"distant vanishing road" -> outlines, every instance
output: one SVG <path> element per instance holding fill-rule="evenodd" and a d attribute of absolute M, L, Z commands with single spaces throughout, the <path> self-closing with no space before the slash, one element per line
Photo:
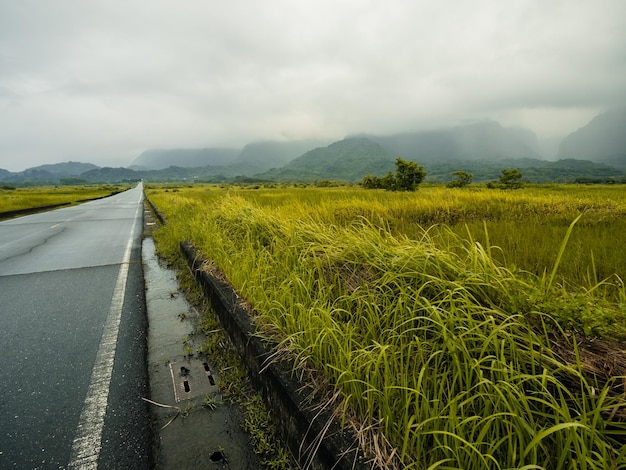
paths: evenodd
<path fill-rule="evenodd" d="M 0 371 L 0 469 L 52 469 L 65 468 L 142 469 L 151 467 L 151 442 L 147 404 L 140 399 L 148 396 L 145 359 L 146 321 L 140 249 L 143 226 L 142 184 L 131 190 L 103 199 L 67 208 L 0 222 L 0 356 L 3 362 Z"/>

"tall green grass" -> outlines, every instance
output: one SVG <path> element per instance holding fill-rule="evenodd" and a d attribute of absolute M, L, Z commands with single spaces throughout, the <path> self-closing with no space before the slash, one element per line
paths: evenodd
<path fill-rule="evenodd" d="M 559 275 L 575 235 L 584 220 L 620 224 L 621 203 L 590 198 L 571 204 L 571 195 L 555 193 L 553 197 L 474 191 L 456 191 L 433 188 L 407 197 L 354 190 L 295 190 L 252 191 L 193 188 L 178 192 L 149 192 L 149 196 L 166 215 L 170 223 L 155 233 L 160 251 L 173 257 L 178 240 L 191 239 L 227 276 L 243 297 L 254 306 L 260 331 L 276 342 L 277 351 L 301 367 L 321 371 L 344 398 L 345 418 L 354 417 L 383 436 L 395 448 L 396 465 L 408 468 L 617 468 L 626 466 L 625 427 L 616 419 L 624 405 L 623 378 L 589 375 L 572 330 L 624 337 L 625 295 L 620 273 L 611 273 L 610 288 L 602 290 L 588 278 L 574 279 Z M 490 221 L 511 220 L 537 211 L 537 204 L 550 208 L 544 216 L 545 225 L 562 227 L 549 261 L 533 273 L 521 268 L 522 262 L 504 263 L 510 255 L 504 247 L 494 248 Z M 456 233 L 460 223 L 451 214 L 466 222 L 482 224 L 480 232 L 466 224 L 464 237 Z M 573 352 L 570 358 L 561 354 L 565 348 Z M 602 265 L 596 261 L 594 279 Z"/>
<path fill-rule="evenodd" d="M 534 186 L 518 191 L 498 191 L 479 187 L 464 189 L 450 189 L 438 186 L 427 186 L 414 193 L 401 193 L 361 190 L 357 188 L 287 188 L 267 189 L 223 188 L 200 186 L 162 191 L 159 197 L 176 199 L 183 194 L 186 199 L 209 205 L 226 195 L 242 198 L 262 208 L 272 209 L 289 217 L 309 219 L 328 225 L 349 226 L 364 219 L 394 234 L 417 238 L 424 227 L 432 227 L 431 232 L 436 235 L 437 227 L 444 227 L 439 236 L 446 237 L 449 228 L 463 238 L 496 247 L 491 253 L 498 262 L 540 275 L 552 266 L 570 222 L 582 214 L 559 266 L 557 282 L 592 288 L 601 281 L 616 275 L 622 279 L 626 278 L 626 187 L 617 185 L 612 186 L 554 185 L 550 186 Z M 617 293 L 609 287 L 607 296 Z"/>

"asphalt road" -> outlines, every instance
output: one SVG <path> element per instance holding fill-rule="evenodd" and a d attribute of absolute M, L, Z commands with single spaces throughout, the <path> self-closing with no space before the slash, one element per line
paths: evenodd
<path fill-rule="evenodd" d="M 143 227 L 142 185 L 111 197 L 67 208 L 0 222 L 0 356 L 3 362 L 0 368 L 0 469 L 123 468 L 143 469 L 151 467 L 151 439 L 147 405 L 140 397 L 148 397 L 146 365 L 146 319 L 141 254 L 141 236 Z"/>

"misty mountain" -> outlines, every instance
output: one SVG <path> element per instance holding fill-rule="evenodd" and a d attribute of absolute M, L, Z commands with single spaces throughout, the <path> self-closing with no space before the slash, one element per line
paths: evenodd
<path fill-rule="evenodd" d="M 252 174 L 265 171 L 274 168 L 282 167 L 303 154 L 312 149 L 330 144 L 329 140 L 310 139 L 306 140 L 302 140 L 282 142 L 274 141 L 267 141 L 251 143 L 245 146 L 233 163 L 232 166 L 246 171 L 241 174 Z"/>
<path fill-rule="evenodd" d="M 622 168 L 626 168 L 626 107 L 612 109 L 595 117 L 585 126 L 568 135 L 560 145 L 558 154 L 559 158 L 584 159 L 616 166 Z"/>
<path fill-rule="evenodd" d="M 285 142 L 270 141 L 251 143 L 240 150 L 223 148 L 152 150 L 145 151 L 134 160 L 132 168 L 101 168 L 89 163 L 68 162 L 31 168 L 15 173 L 0 169 L 0 183 L 27 185 L 129 182 L 140 180 L 159 182 L 178 181 L 195 181 L 216 182 L 253 180 L 294 181 L 337 180 L 360 182 L 365 174 L 380 176 L 395 170 L 394 160 L 397 156 L 422 164 L 427 174 L 426 181 L 444 183 L 453 179 L 451 172 L 461 170 L 473 173 L 475 183 L 498 179 L 502 168 L 519 168 L 528 182 L 602 182 L 621 181 L 625 178 L 626 158 L 623 132 L 626 121 L 626 110 L 598 116 L 586 126 L 571 134 L 561 147 L 563 154 L 589 155 L 587 158 L 563 158 L 556 163 L 541 159 L 534 134 L 526 130 L 505 128 L 494 122 L 482 122 L 436 130 L 380 136 L 355 135 L 333 143 L 316 140 Z"/>
<path fill-rule="evenodd" d="M 448 128 L 384 136 L 361 135 L 349 137 L 344 140 L 364 138 L 381 147 L 376 151 L 397 156 L 420 163 L 445 161 L 498 160 L 510 158 L 541 158 L 535 135 L 528 130 L 505 128 L 492 120 Z M 241 150 L 212 148 L 198 149 L 160 149 L 147 150 L 134 160 L 130 168 L 137 170 L 160 170 L 172 166 L 190 168 L 204 168 L 201 178 L 221 176 L 226 177 L 259 175 L 271 169 L 275 170 L 264 176 L 274 175 L 283 179 L 296 174 L 305 175 L 301 160 L 292 167 L 288 166 L 311 150 L 317 151 L 304 159 L 322 158 L 320 148 L 327 146 L 332 142 L 312 139 L 286 142 L 268 141 L 250 143 Z M 335 178 L 355 179 L 361 165 L 356 156 L 351 156 L 350 160 Z M 365 167 L 386 172 L 393 169 L 393 165 L 379 163 L 373 166 L 364 160 Z M 323 169 L 314 165 L 308 167 L 308 178 L 315 178 L 316 171 L 324 173 Z M 372 149 L 366 148 L 362 158 L 369 160 L 373 157 L 368 152 Z M 335 160 L 344 158 L 334 155 Z M 287 166 L 283 171 L 278 170 Z"/>
<path fill-rule="evenodd" d="M 390 171 L 394 172 L 396 155 L 369 139 L 362 138 L 349 138 L 308 152 L 282 168 L 271 170 L 255 176 L 263 180 L 312 182 L 318 180 L 342 180 L 350 182 L 360 182 L 365 174 L 383 176 Z M 608 182 L 625 181 L 626 173 L 609 165 L 580 160 L 565 159 L 555 162 L 534 158 L 505 158 L 497 160 L 480 159 L 455 161 L 443 158 L 438 161 L 417 162 L 423 166 L 427 174 L 425 181 L 433 183 L 447 183 L 456 177 L 451 173 L 460 170 L 472 173 L 476 183 L 498 180 L 503 168 L 518 168 L 524 175 L 523 181 L 535 183 L 558 182 Z"/>
<path fill-rule="evenodd" d="M 42 165 L 25 170 L 25 173 L 36 170 L 48 172 L 51 175 L 64 177 L 73 176 L 77 176 L 87 171 L 98 168 L 96 165 L 89 163 L 85 163 L 68 161 L 68 162 L 53 164 L 48 164 Z"/>
<path fill-rule="evenodd" d="M 29 168 L 21 172 L 9 172 L 5 170 L 0 170 L 0 181 L 8 183 L 18 183 L 29 182 L 33 184 L 57 184 L 63 178 L 74 177 L 78 176 L 87 171 L 98 168 L 96 165 L 88 163 L 73 162 L 72 161 L 54 164 L 47 164 Z"/>
<path fill-rule="evenodd" d="M 538 145 L 539 153 L 545 158 L 549 160 L 553 160 L 557 158 L 559 147 L 565 136 L 550 136 L 538 140 Z"/>
<path fill-rule="evenodd" d="M 399 134 L 387 136 L 365 136 L 390 152 L 403 158 L 421 163 L 447 161 L 462 161 L 485 160 L 490 161 L 514 158 L 530 158 L 541 159 L 538 147 L 537 139 L 533 132 L 523 129 L 505 128 L 495 121 L 484 121 L 455 127 L 426 131 Z"/>
<path fill-rule="evenodd" d="M 365 174 L 383 176 L 389 171 L 395 171 L 394 159 L 399 156 L 425 166 L 453 164 L 454 170 L 462 169 L 458 164 L 466 162 L 474 162 L 471 166 L 476 169 L 489 162 L 504 162 L 513 159 L 531 159 L 536 162 L 541 160 L 536 137 L 532 132 L 522 129 L 505 128 L 493 120 L 442 129 L 382 136 L 363 135 L 351 137 L 323 148 L 317 148 L 304 154 L 282 168 L 262 173 L 258 177 L 283 180 L 294 179 L 311 181 L 317 179 L 341 179 L 349 181 L 360 181 Z"/>
<path fill-rule="evenodd" d="M 215 175 L 219 174 L 224 176 L 251 175 L 274 168 L 281 167 L 310 150 L 323 145 L 328 145 L 331 141 L 310 139 L 284 142 L 272 141 L 253 142 L 245 145 L 243 149 L 221 148 L 187 149 L 156 149 L 146 150 L 135 159 L 130 166 L 131 169 L 140 170 L 159 170 L 171 167 L 197 168 L 212 167 L 212 171 L 207 172 Z"/>
<path fill-rule="evenodd" d="M 348 138 L 334 143 L 325 147 L 319 147 L 309 151 L 292 161 L 282 168 L 274 169 L 258 175 L 265 179 L 288 180 L 292 179 L 301 180 L 330 179 L 352 181 L 360 181 L 365 174 L 385 174 L 394 168 L 395 155 L 378 144 L 367 138 Z"/>
<path fill-rule="evenodd" d="M 171 166 L 186 167 L 221 166 L 230 164 L 240 153 L 242 149 L 224 148 L 203 148 L 201 149 L 153 149 L 144 151 L 131 163 L 130 168 L 140 170 L 158 170 L 167 168 Z"/>
<path fill-rule="evenodd" d="M 0 181 L 8 181 L 8 177 L 9 179 L 13 174 L 14 173 L 7 171 L 9 170 L 1 169 L 0 170 Z"/>

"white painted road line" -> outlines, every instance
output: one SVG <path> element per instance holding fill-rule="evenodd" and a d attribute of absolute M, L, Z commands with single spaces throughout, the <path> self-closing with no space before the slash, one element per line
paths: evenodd
<path fill-rule="evenodd" d="M 68 468 L 81 469 L 97 469 L 99 456 L 102 446 L 102 436 L 115 355 L 120 323 L 124 301 L 129 268 L 130 259 L 138 216 L 141 205 L 138 204 L 128 241 L 118 275 L 115 287 L 110 309 L 101 339 L 82 411 L 73 444 Z"/>

